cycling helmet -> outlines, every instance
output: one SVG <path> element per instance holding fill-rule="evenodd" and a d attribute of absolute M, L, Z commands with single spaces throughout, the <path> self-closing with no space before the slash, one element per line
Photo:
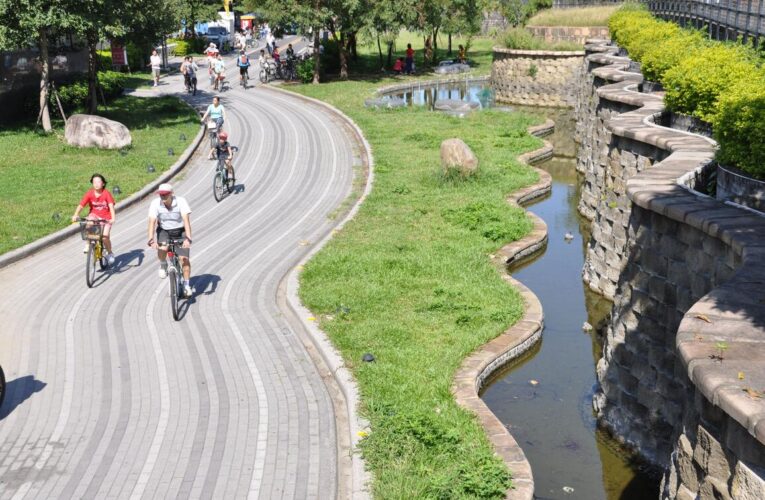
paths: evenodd
<path fill-rule="evenodd" d="M 223 131 L 221 131 L 218 135 L 218 136 L 220 140 L 225 141 L 228 139 L 228 135 L 227 132 Z"/>

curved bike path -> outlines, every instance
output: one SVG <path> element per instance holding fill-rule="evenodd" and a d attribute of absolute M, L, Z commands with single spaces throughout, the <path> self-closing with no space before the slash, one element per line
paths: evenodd
<path fill-rule="evenodd" d="M 99 275 L 96 287 L 85 287 L 82 242 L 76 236 L 0 270 L 0 360 L 9 383 L 6 400 L 0 411 L 0 498 L 332 498 L 338 495 L 338 457 L 332 376 L 309 356 L 299 333 L 276 300 L 282 278 L 334 224 L 327 216 L 351 193 L 355 145 L 334 118 L 321 107 L 263 87 L 245 90 L 235 87 L 223 94 L 232 144 L 240 148 L 236 158 L 237 191 L 217 204 L 212 195 L 213 162 L 206 159 L 205 141 L 175 184 L 177 194 L 186 197 L 193 210 L 192 285 L 196 290 L 178 323 L 171 317 L 167 281 L 158 279 L 155 253 L 146 247 L 147 201 L 118 214 L 113 236 L 117 259 L 114 270 Z M 208 83 L 200 77 L 199 92 L 190 102 L 200 108 L 211 102 Z M 144 94 L 181 92 L 179 75 Z M 235 83 L 238 72 L 230 63 L 228 77 Z"/>

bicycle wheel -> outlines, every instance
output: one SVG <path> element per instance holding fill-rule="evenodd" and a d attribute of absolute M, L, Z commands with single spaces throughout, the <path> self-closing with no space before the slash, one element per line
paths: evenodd
<path fill-rule="evenodd" d="M 96 245 L 95 257 L 97 257 L 99 265 L 100 270 L 103 271 L 108 268 L 108 262 L 106 257 L 104 253 L 104 249 L 103 245 L 99 241 Z"/>
<path fill-rule="evenodd" d="M 268 77 L 267 72 L 265 69 L 261 69 L 259 73 L 259 78 L 262 83 L 267 83 L 268 81 Z"/>
<path fill-rule="evenodd" d="M 232 165 L 231 170 L 231 171 L 227 179 L 227 181 L 226 185 L 228 193 L 230 193 L 233 191 L 235 184 L 235 171 L 233 166 Z"/>
<path fill-rule="evenodd" d="M 217 143 L 217 136 L 213 128 L 213 131 L 209 133 L 210 139 L 210 148 L 212 149 L 216 147 Z"/>
<path fill-rule="evenodd" d="M 4 373 L 1 366 L 0 369 L 0 407 L 2 407 L 2 404 L 5 396 L 6 388 L 6 382 L 4 374 Z"/>
<path fill-rule="evenodd" d="M 96 264 L 97 260 L 94 255 L 95 251 L 95 244 L 91 242 L 89 249 L 86 255 L 86 283 L 89 288 L 92 288 L 95 280 Z"/>
<path fill-rule="evenodd" d="M 213 192 L 216 202 L 220 202 L 223 197 L 225 184 L 222 171 L 218 170 L 215 175 L 214 178 Z"/>
<path fill-rule="evenodd" d="M 173 318 L 177 321 L 179 320 L 179 299 L 178 274 L 177 270 L 174 266 L 170 265 L 168 268 L 168 275 L 170 290 L 170 299 L 172 311 Z"/>

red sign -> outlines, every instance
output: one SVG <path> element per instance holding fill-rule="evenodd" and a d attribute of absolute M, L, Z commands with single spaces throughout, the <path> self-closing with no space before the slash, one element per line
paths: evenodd
<path fill-rule="evenodd" d="M 112 62 L 113 66 L 124 66 L 128 64 L 127 57 L 126 48 L 115 43 L 111 43 L 111 48 Z"/>

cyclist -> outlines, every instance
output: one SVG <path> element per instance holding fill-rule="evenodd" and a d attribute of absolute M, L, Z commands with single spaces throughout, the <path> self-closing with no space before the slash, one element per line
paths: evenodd
<path fill-rule="evenodd" d="M 150 203 L 148 215 L 148 246 L 157 249 L 160 266 L 158 273 L 161 279 L 167 278 L 167 255 L 169 239 L 183 239 L 182 246 L 174 248 L 181 261 L 184 293 L 187 298 L 193 294 L 190 285 L 190 250 L 192 239 L 190 216 L 191 210 L 185 198 L 179 196 L 175 196 L 171 185 L 167 183 L 162 183 L 157 190 L 158 197 Z"/>
<path fill-rule="evenodd" d="M 261 68 L 265 68 L 265 67 L 267 63 L 267 59 L 265 55 L 265 50 L 261 49 L 260 51 L 260 55 L 258 61 L 259 64 Z"/>
<path fill-rule="evenodd" d="M 218 54 L 214 64 L 213 70 L 215 77 L 214 89 L 219 91 L 219 85 L 222 91 L 223 81 L 225 77 L 225 64 L 220 54 Z"/>
<path fill-rule="evenodd" d="M 214 64 L 217 56 L 219 52 L 214 42 L 210 42 L 209 47 L 205 50 L 205 54 L 207 57 L 207 61 L 208 73 L 212 83 L 214 72 Z"/>
<path fill-rule="evenodd" d="M 234 176 L 232 164 L 234 156 L 233 150 L 228 140 L 228 134 L 224 131 L 220 131 L 218 138 L 218 143 L 216 147 L 216 158 L 220 159 L 224 159 L 229 178 L 234 180 Z"/>
<path fill-rule="evenodd" d="M 76 209 L 72 217 L 72 222 L 77 222 L 81 211 L 87 204 L 89 208 L 88 220 L 95 220 L 100 219 L 105 220 L 102 233 L 104 246 L 107 252 L 107 260 L 110 266 L 114 264 L 115 258 L 112 251 L 112 247 L 110 237 L 110 231 L 115 219 L 115 202 L 113 196 L 106 188 L 107 182 L 103 175 L 96 173 L 91 176 L 90 181 L 93 187 L 86 192 Z M 90 246 L 88 242 L 82 252 L 88 253 Z"/>
<path fill-rule="evenodd" d="M 226 119 L 226 112 L 224 106 L 220 102 L 220 97 L 214 96 L 212 105 L 209 105 L 201 120 L 203 124 L 208 118 L 216 123 L 218 132 L 219 134 Z M 214 159 L 215 148 L 214 147 L 210 149 L 209 159 Z"/>
<path fill-rule="evenodd" d="M 272 53 L 272 57 L 274 60 L 277 69 L 280 69 L 281 65 L 281 61 L 280 56 L 278 49 L 278 47 L 274 44 L 273 50 Z"/>
<path fill-rule="evenodd" d="M 288 47 L 286 50 L 286 55 L 287 59 L 291 59 L 295 57 L 295 52 L 291 43 L 290 44 L 289 42 Z"/>
<path fill-rule="evenodd" d="M 244 50 L 241 50 L 238 58 L 237 59 L 237 65 L 240 71 L 240 84 L 247 73 L 250 66 L 250 61 Z"/>

